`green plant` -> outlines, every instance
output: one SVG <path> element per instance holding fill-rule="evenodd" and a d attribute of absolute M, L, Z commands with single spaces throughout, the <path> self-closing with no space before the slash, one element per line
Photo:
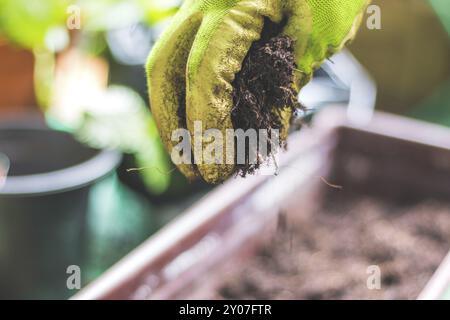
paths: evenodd
<path fill-rule="evenodd" d="M 169 162 L 161 143 L 155 123 L 145 103 L 138 94 L 126 87 L 110 86 L 98 103 L 102 107 L 92 106 L 85 106 L 81 111 L 83 115 L 80 120 L 72 130 L 79 139 L 92 146 L 99 148 L 114 148 L 126 153 L 133 154 L 138 167 L 137 171 L 141 174 L 146 186 L 155 194 L 159 194 L 167 190 L 171 180 Z"/>
<path fill-rule="evenodd" d="M 148 108 L 136 93 L 129 89 L 121 87 L 109 87 L 99 101 L 92 101 L 92 105 L 76 107 L 79 114 L 75 123 L 56 116 L 51 112 L 56 106 L 51 105 L 56 63 L 55 57 L 57 52 L 66 48 L 70 41 L 70 36 L 66 26 L 67 21 L 72 13 L 68 10 L 71 5 L 80 7 L 81 29 L 75 31 L 83 41 L 76 43 L 91 54 L 101 54 L 105 47 L 104 34 L 108 30 L 138 23 L 153 25 L 171 16 L 177 9 L 176 5 L 167 6 L 166 0 L 54 0 L 39 1 L 19 0 L 0 0 L 0 36 L 7 38 L 9 42 L 33 52 L 35 57 L 35 90 L 40 107 L 46 112 L 49 124 L 55 128 L 67 130 L 89 145 L 104 148 L 115 148 L 134 155 L 138 166 L 145 168 L 139 171 L 146 185 L 151 192 L 158 194 L 166 190 L 170 182 L 169 165 L 154 122 Z"/>
<path fill-rule="evenodd" d="M 46 47 L 46 41 L 49 41 L 49 35 L 53 32 L 66 32 L 64 27 L 66 16 L 66 9 L 71 2 L 68 0 L 54 0 L 38 1 L 16 0 L 0 0 L 0 34 L 7 38 L 12 42 L 20 46 L 31 50 L 42 49 Z"/>

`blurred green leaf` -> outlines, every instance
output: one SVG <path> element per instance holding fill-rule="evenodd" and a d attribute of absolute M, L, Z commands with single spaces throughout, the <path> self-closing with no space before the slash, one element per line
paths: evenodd
<path fill-rule="evenodd" d="M 130 26 L 143 22 L 150 25 L 157 23 L 171 16 L 177 11 L 180 1 L 158 0 L 44 0 L 37 1 L 23 0 L 0 0 L 0 33 L 15 43 L 25 48 L 32 49 L 43 48 L 47 45 L 48 37 L 52 30 L 58 30 L 53 35 L 63 36 L 61 31 L 65 32 L 68 40 L 68 33 L 66 27 L 66 21 L 69 16 L 67 11 L 70 5 L 76 5 L 80 7 L 82 25 L 80 30 L 85 33 L 96 32 L 103 32 L 108 30 Z"/>
<path fill-rule="evenodd" d="M 69 0 L 51 0 L 41 1 L 19 0 L 0 0 L 0 29 L 3 35 L 15 43 L 25 48 L 31 49 L 36 48 L 41 48 L 45 47 L 46 37 L 49 30 L 53 28 L 64 26 L 66 15 L 66 9 L 70 2 Z"/>
<path fill-rule="evenodd" d="M 449 35 L 450 35 L 450 1 L 448 0 L 429 0 L 432 6 L 433 7 L 440 18 Z"/>
<path fill-rule="evenodd" d="M 149 111 L 144 102 L 137 93 L 125 87 L 112 86 L 107 91 L 102 99 L 95 105 L 84 108 L 84 116 L 75 132 L 79 139 L 92 146 L 99 148 L 114 148 L 130 154 L 134 154 L 138 165 L 137 172 L 141 174 L 146 185 L 155 194 L 163 193 L 169 186 L 171 177 L 169 163 L 167 157 L 160 140 L 156 125 Z"/>

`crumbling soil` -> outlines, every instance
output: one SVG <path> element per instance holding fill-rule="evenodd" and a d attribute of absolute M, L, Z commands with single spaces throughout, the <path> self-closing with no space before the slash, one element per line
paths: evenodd
<path fill-rule="evenodd" d="M 296 69 L 293 40 L 287 36 L 280 34 L 284 23 L 276 24 L 266 19 L 260 40 L 254 43 L 244 61 L 240 72 L 236 76 L 234 82 L 232 118 L 234 129 L 242 129 L 246 131 L 250 129 L 260 130 L 265 128 L 270 136 L 273 129 L 278 129 L 281 133 L 282 125 L 279 114 L 281 110 L 289 109 L 293 112 L 300 107 L 297 97 L 297 93 L 293 87 L 294 76 Z M 258 154 L 257 150 L 251 150 L 252 146 L 247 145 L 246 150 L 248 149 L 246 160 L 244 164 L 237 164 L 238 173 L 243 176 L 256 170 L 265 159 L 258 157 L 257 163 L 250 163 L 249 156 L 254 152 Z M 270 138 L 265 140 L 269 153 L 274 149 L 270 142 Z"/>
<path fill-rule="evenodd" d="M 373 198 L 359 198 L 330 202 L 326 206 L 307 212 L 301 212 L 299 208 L 295 208 L 280 216 L 279 230 L 271 240 L 259 248 L 256 255 L 238 264 L 231 262 L 220 275 L 220 283 L 217 290 L 211 298 L 228 299 L 416 299 L 450 248 L 450 206 L 435 202 L 425 202 L 408 206 L 382 202 Z M 373 271 L 369 266 L 377 266 L 381 273 L 381 288 L 372 290 L 368 288 L 367 282 Z"/>

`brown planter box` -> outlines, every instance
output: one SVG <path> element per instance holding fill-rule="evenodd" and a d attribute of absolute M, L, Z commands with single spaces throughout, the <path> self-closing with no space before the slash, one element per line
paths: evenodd
<path fill-rule="evenodd" d="M 214 277 L 214 272 L 228 260 L 248 257 L 266 238 L 267 230 L 273 229 L 279 214 L 280 204 L 300 203 L 306 208 L 307 204 L 317 202 L 325 181 L 336 181 L 364 193 L 376 194 L 381 197 L 393 197 L 403 199 L 430 196 L 446 200 L 450 199 L 450 129 L 377 112 L 371 124 L 361 128 L 348 123 L 341 110 L 330 108 L 317 118 L 313 127 L 290 137 L 289 151 L 281 156 L 280 173 L 275 179 L 271 176 L 255 176 L 245 179 L 233 179 L 214 190 L 187 212 L 147 241 L 74 297 L 74 299 L 168 299 L 189 297 L 193 288 L 198 287 L 201 282 Z M 450 278 L 449 273 L 441 270 L 419 298 L 441 298 Z M 348 158 L 359 162 L 358 170 L 350 169 L 346 165 Z"/>

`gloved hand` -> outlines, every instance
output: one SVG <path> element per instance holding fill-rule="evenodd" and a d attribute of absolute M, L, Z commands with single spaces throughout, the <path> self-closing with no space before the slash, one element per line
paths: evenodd
<path fill-rule="evenodd" d="M 172 141 L 172 132 L 180 128 L 187 128 L 194 135 L 194 121 L 201 121 L 203 132 L 212 128 L 220 130 L 225 138 L 227 129 L 234 129 L 231 118 L 233 88 L 232 83 L 253 43 L 260 38 L 265 17 L 276 23 L 286 22 L 282 33 L 292 39 L 298 72 L 294 76 L 294 85 L 296 92 L 309 81 L 314 70 L 328 57 L 339 50 L 354 36 L 370 0 L 186 0 L 170 25 L 156 44 L 148 58 L 147 69 L 149 91 L 151 108 L 164 143 L 170 154 L 179 141 Z M 235 164 L 188 163 L 177 165 L 184 175 L 192 179 L 198 176 L 211 183 L 222 182 L 235 171 Z M 204 138 L 193 150 L 194 156 L 214 141 Z M 289 126 L 290 114 L 279 115 L 286 128 Z"/>

